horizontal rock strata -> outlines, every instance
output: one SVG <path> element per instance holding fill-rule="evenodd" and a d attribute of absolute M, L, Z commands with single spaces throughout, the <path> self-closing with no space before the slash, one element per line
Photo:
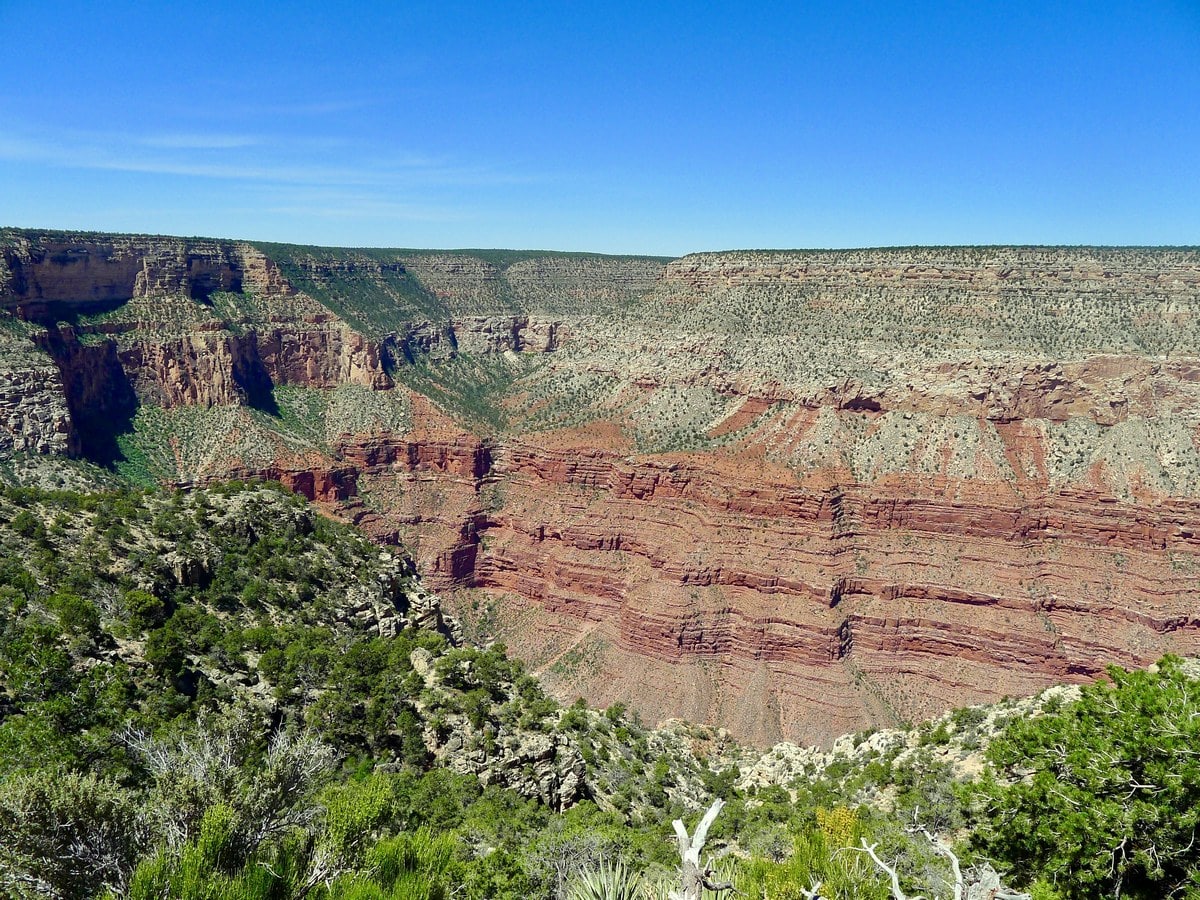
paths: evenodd
<path fill-rule="evenodd" d="M 744 739 L 823 741 L 848 730 L 924 717 L 946 708 L 1095 676 L 1106 664 L 1145 665 L 1165 652 L 1200 653 L 1200 253 L 1187 249 L 935 248 L 696 255 L 677 260 L 495 251 L 349 251 L 197 240 L 4 232 L 0 304 L 15 315 L 0 361 L 0 450 L 48 453 L 98 453 L 104 421 L 115 420 L 166 481 L 268 476 L 355 521 L 382 542 L 402 541 L 477 637 L 505 639 L 563 698 L 629 702 L 649 718 L 683 717 L 726 725 Z"/>

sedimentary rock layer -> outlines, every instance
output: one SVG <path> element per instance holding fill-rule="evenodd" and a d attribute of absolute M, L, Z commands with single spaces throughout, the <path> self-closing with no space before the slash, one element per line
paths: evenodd
<path fill-rule="evenodd" d="M 1166 651 L 1200 653 L 1200 253 L 1192 250 L 988 248 L 705 254 L 673 260 L 498 252 L 341 251 L 210 241 L 6 232 L 0 302 L 18 316 L 2 378 L 0 429 L 6 449 L 54 452 L 104 451 L 99 426 L 112 419 L 152 473 L 169 482 L 256 475 L 276 478 L 355 521 L 381 541 L 405 541 L 427 577 L 482 638 L 503 638 L 564 698 L 630 702 L 648 718 L 684 717 L 723 724 L 752 740 L 825 740 L 850 729 L 931 715 L 948 706 L 1032 691 L 1052 682 L 1092 677 L 1108 663 L 1147 664 Z"/>
<path fill-rule="evenodd" d="M 553 450 L 525 445 L 486 448 L 460 443 L 408 444 L 402 452 L 357 462 L 367 477 L 401 484 L 390 513 L 363 524 L 397 526 L 411 536 L 429 580 L 451 596 L 463 613 L 490 619 L 501 636 L 542 670 L 551 683 L 601 702 L 634 699 L 648 716 L 714 718 L 763 743 L 782 736 L 820 740 L 873 723 L 922 717 L 950 705 L 1025 693 L 1047 683 L 1095 676 L 1107 663 L 1142 664 L 1166 652 L 1200 652 L 1198 501 L 1181 499 L 1151 507 L 1078 490 L 1034 494 L 932 478 L 873 485 L 804 485 L 786 468 L 742 459 L 699 456 L 647 459 L 582 448 Z"/>

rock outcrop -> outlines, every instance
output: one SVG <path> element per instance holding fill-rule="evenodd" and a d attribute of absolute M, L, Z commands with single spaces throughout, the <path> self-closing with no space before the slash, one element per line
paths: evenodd
<path fill-rule="evenodd" d="M 138 236 L 104 236 L 64 233 L 16 233 L 5 244 L 0 272 L 0 298 L 6 307 L 36 313 L 48 305 L 59 304 L 78 310 L 94 309 L 140 297 L 181 295 L 201 301 L 216 292 L 238 292 L 244 289 L 286 290 L 275 265 L 253 247 L 237 242 Z"/>
<path fill-rule="evenodd" d="M 926 717 L 947 708 L 1094 676 L 1105 664 L 1146 665 L 1165 652 L 1200 653 L 1200 254 L 1196 250 L 979 248 L 704 254 L 676 260 L 498 252 L 341 251 L 215 241 L 5 233 L 0 299 L 46 352 L 14 330 L 12 363 L 0 370 L 0 430 L 7 450 L 91 453 L 101 407 L 158 478 L 188 482 L 231 475 L 272 477 L 353 520 L 383 543 L 402 541 L 475 637 L 504 639 L 563 697 L 628 702 L 649 718 L 684 717 L 721 724 L 745 739 L 826 741 L 848 730 Z M 548 759 L 546 748 L 512 748 L 514 759 Z"/>
<path fill-rule="evenodd" d="M 45 354 L 37 351 L 28 340 L 18 335 L 0 335 L 0 452 L 48 454 L 68 454 L 79 450 L 78 436 L 74 429 L 60 371 Z"/>

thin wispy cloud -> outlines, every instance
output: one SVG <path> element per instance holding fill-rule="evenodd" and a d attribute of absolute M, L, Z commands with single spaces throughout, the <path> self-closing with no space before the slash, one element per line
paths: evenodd
<path fill-rule="evenodd" d="M 139 153 L 136 145 L 123 149 L 87 144 L 79 144 L 0 136 L 0 159 L 37 163 L 54 167 L 113 171 L 241 181 L 268 181 L 306 184 L 369 184 L 376 180 L 367 173 L 349 167 L 238 162 L 213 162 L 191 158 L 182 153 L 151 155 Z"/>
<path fill-rule="evenodd" d="M 286 139 L 253 135 L 214 133 L 158 133 L 146 135 L 65 132 L 53 135 L 23 136 L 16 134 L 0 135 L 0 159 L 64 168 L 111 171 L 233 181 L 316 186 L 391 187 L 479 187 L 529 183 L 544 180 L 543 176 L 505 171 L 488 165 L 457 165 L 434 156 L 401 150 L 373 153 L 362 159 L 363 149 L 338 138 Z M 322 161 L 335 151 L 339 151 L 337 163 Z"/>
<path fill-rule="evenodd" d="M 250 135 L 228 134 L 179 133 L 147 135 L 134 140 L 146 147 L 181 150 L 193 149 L 198 150 L 226 150 L 260 146 L 263 142 L 262 138 Z"/>
<path fill-rule="evenodd" d="M 261 207 L 262 212 L 288 216 L 334 220 L 348 220 L 371 219 L 390 221 L 433 222 L 457 222 L 468 221 L 476 217 L 465 210 L 410 204 L 368 197 L 340 199 L 323 203 L 305 202 L 284 203 Z"/>

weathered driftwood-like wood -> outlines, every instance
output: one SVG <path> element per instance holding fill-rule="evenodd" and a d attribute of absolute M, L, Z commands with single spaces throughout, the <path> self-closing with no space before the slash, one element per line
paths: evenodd
<path fill-rule="evenodd" d="M 674 820 L 672 824 L 676 835 L 681 859 L 681 890 L 670 893 L 671 900 L 701 900 L 703 889 L 716 892 L 723 891 L 733 891 L 733 886 L 728 883 L 717 883 L 712 880 L 714 873 L 711 864 L 702 868 L 700 862 L 709 829 L 724 805 L 724 801 L 716 798 L 705 814 L 690 837 L 683 821 L 679 819 Z"/>
<path fill-rule="evenodd" d="M 970 878 L 965 877 L 958 858 L 948 845 L 922 825 L 915 823 L 907 831 L 921 834 L 929 841 L 934 851 L 946 858 L 950 865 L 954 880 L 952 900 L 1030 900 L 1030 894 L 1011 891 L 1003 886 L 998 875 L 987 862 L 969 869 Z M 926 900 L 923 895 L 908 896 L 902 891 L 896 867 L 887 865 L 876 853 L 876 845 L 869 845 L 864 837 L 861 848 L 881 871 L 888 876 L 893 900 Z"/>

